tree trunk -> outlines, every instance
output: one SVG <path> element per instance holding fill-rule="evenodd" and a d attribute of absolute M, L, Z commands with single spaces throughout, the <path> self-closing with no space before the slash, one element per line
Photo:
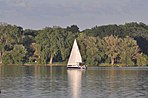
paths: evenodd
<path fill-rule="evenodd" d="M 0 64 L 2 64 L 2 52 L 0 52 Z"/>
<path fill-rule="evenodd" d="M 51 55 L 49 64 L 52 64 L 53 58 Z"/>
<path fill-rule="evenodd" d="M 111 65 L 114 65 L 115 61 L 115 59 L 113 58 L 111 58 Z"/>

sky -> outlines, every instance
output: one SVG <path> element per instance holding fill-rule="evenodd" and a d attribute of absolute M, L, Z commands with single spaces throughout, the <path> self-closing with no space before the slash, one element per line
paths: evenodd
<path fill-rule="evenodd" d="M 4 22 L 15 25 L 20 26 L 21 26 L 26 29 L 41 29 L 48 26 L 49 27 L 55 26 L 66 27 L 74 24 L 79 26 L 78 27 L 82 30 L 83 30 L 87 28 L 91 28 L 97 25 L 100 26 L 100 25 L 117 24 L 122 24 L 132 22 L 142 22 L 146 24 L 148 24 L 148 0 L 0 0 L 0 22 Z"/>

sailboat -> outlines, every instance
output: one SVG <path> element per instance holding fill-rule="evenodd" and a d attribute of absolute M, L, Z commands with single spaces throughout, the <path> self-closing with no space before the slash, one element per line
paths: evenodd
<path fill-rule="evenodd" d="M 71 68 L 82 69 L 86 69 L 87 67 L 87 66 L 82 64 L 82 58 L 78 47 L 76 39 L 75 38 L 73 45 L 70 56 L 68 61 L 67 68 Z"/>

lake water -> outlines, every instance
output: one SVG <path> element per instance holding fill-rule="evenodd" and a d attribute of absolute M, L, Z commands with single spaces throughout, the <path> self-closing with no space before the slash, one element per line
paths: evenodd
<path fill-rule="evenodd" d="M 1 91 L 0 98 L 148 98 L 148 68 L 103 68 L 93 67 L 87 69 L 89 70 L 68 70 L 64 67 L 49 67 L 43 66 L 45 67 L 31 66 L 1 66 L 0 69 L 0 87 Z"/>

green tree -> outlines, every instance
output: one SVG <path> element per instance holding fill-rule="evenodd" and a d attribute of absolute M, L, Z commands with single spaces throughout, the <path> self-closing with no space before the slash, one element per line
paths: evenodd
<path fill-rule="evenodd" d="M 130 37 L 128 37 L 128 36 L 122 39 L 117 37 L 118 36 L 111 36 L 113 35 L 105 37 L 104 37 L 101 42 L 103 44 L 100 44 L 101 49 L 102 49 L 107 56 L 109 59 L 110 57 L 111 64 L 114 65 L 116 63 L 120 63 L 124 64 L 128 66 L 128 65 L 132 66 L 130 65 L 135 65 L 137 60 L 137 59 L 138 54 L 139 56 L 140 50 L 137 44 L 137 41 Z"/>
<path fill-rule="evenodd" d="M 22 64 L 23 61 L 26 53 L 26 50 L 24 46 L 22 45 L 15 45 L 13 49 L 13 50 L 6 52 L 6 54 L 4 56 L 3 61 L 4 59 L 4 64 Z"/>
<path fill-rule="evenodd" d="M 101 57 L 102 58 L 100 54 L 101 54 L 98 48 L 98 43 L 97 45 L 98 41 L 96 37 L 91 37 L 87 36 L 83 33 L 81 33 L 77 39 L 78 39 L 78 43 L 80 47 L 80 51 L 82 56 L 83 61 L 90 66 L 90 65 L 94 66 L 98 65 L 101 61 Z"/>
<path fill-rule="evenodd" d="M 139 66 L 144 66 L 148 65 L 148 56 L 145 55 L 141 53 L 137 55 L 137 63 L 135 63 Z"/>
<path fill-rule="evenodd" d="M 45 56 L 40 58 L 43 60 L 46 59 L 46 62 L 49 62 L 51 64 L 54 62 L 52 61 L 57 59 L 55 58 L 61 57 L 62 60 L 67 60 L 68 54 L 69 54 L 70 46 L 70 45 L 72 41 L 70 40 L 74 39 L 75 36 L 73 35 L 77 35 L 75 33 L 73 34 L 72 32 L 65 30 L 67 29 L 59 28 L 51 28 L 48 27 L 44 28 L 45 29 L 39 31 L 38 35 L 36 37 L 36 43 L 41 47 L 40 49 L 42 50 L 40 50 L 42 54 L 42 56 Z"/>
<path fill-rule="evenodd" d="M 17 44 L 22 43 L 22 37 L 23 31 L 22 27 L 14 26 L 10 25 L 6 24 L 8 25 L 0 25 L 0 63 L 4 62 L 1 60 L 3 60 L 3 56 L 4 56 L 6 51 L 11 51 L 12 50 L 14 45 Z"/>
<path fill-rule="evenodd" d="M 14 62 L 12 58 L 13 58 L 13 57 L 10 51 L 8 52 L 6 52 L 2 59 L 3 59 L 3 64 L 7 65 L 8 64 L 14 64 Z"/>
<path fill-rule="evenodd" d="M 22 64 L 23 61 L 26 54 L 26 50 L 24 46 L 22 45 L 15 45 L 12 51 L 11 52 L 11 53 L 13 57 L 14 63 L 17 64 Z"/>
<path fill-rule="evenodd" d="M 37 34 L 37 32 L 38 31 L 34 30 L 27 29 L 23 31 L 23 42 L 22 40 L 23 47 L 24 45 L 27 51 L 25 58 L 25 62 L 35 62 L 35 58 L 33 54 L 34 54 L 35 51 L 33 47 L 32 46 L 33 43 L 35 43 L 35 38 Z"/>
<path fill-rule="evenodd" d="M 79 29 L 80 28 L 76 25 L 71 25 L 69 28 L 69 26 L 66 28 L 67 30 L 73 32 L 71 33 L 76 33 L 80 32 Z"/>
<path fill-rule="evenodd" d="M 119 38 L 116 36 L 111 35 L 111 36 L 104 37 L 101 42 L 102 44 L 100 47 L 102 48 L 104 52 L 108 57 L 108 59 L 109 57 L 112 65 L 116 63 L 117 59 L 117 58 L 121 52 L 121 48 L 120 50 L 121 47 L 120 46 L 121 40 L 122 42 L 121 38 Z"/>
<path fill-rule="evenodd" d="M 132 38 L 127 36 L 127 37 L 122 40 L 122 43 L 120 43 L 121 45 L 122 52 L 120 53 L 121 63 L 123 63 L 127 65 L 135 65 L 134 59 L 135 60 L 137 55 L 138 55 L 140 51 L 138 46 L 136 40 L 135 40 Z"/>

